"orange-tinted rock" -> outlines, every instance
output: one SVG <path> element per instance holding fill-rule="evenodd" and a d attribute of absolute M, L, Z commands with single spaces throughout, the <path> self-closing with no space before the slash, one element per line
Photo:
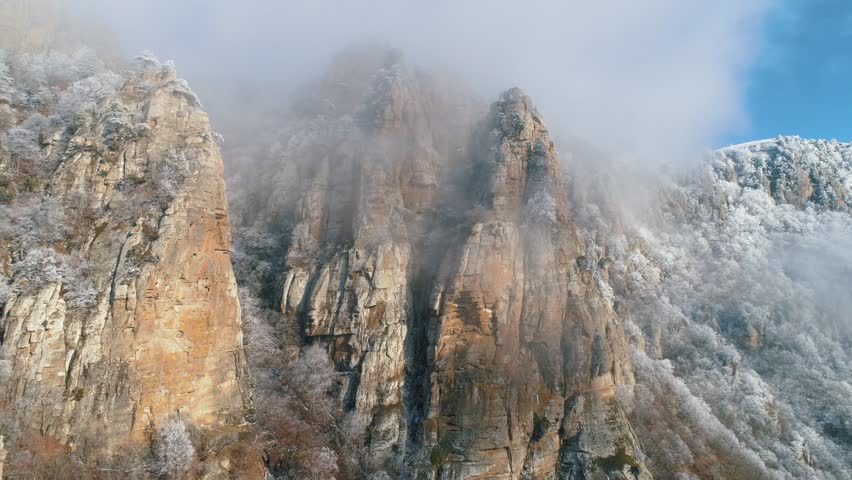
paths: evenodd
<path fill-rule="evenodd" d="M 104 101 L 68 141 L 68 147 L 48 186 L 48 193 L 68 207 L 82 200 L 95 219 L 77 226 L 86 240 L 72 252 L 89 261 L 97 298 L 95 306 L 83 311 L 70 308 L 64 297 L 69 285 L 54 282 L 8 299 L 3 312 L 2 356 L 12 364 L 8 393 L 29 425 L 69 443 L 93 434 L 110 445 L 147 441 L 150 430 L 174 414 L 204 429 L 242 422 L 247 397 L 238 298 L 230 260 L 230 234 L 221 158 L 206 116 L 184 84 L 176 79 L 172 70 L 152 65 L 129 80 L 114 96 Z M 116 152 L 104 144 L 103 121 L 110 109 L 120 109 L 151 128 L 145 134 L 128 141 Z M 161 179 L 156 187 L 150 174 L 160 163 L 177 161 L 185 173 Z"/>
<path fill-rule="evenodd" d="M 374 458 L 402 471 L 404 478 L 455 479 L 517 479 L 588 478 L 606 474 L 613 478 L 651 478 L 639 459 L 638 444 L 615 398 L 614 387 L 634 382 L 626 338 L 612 305 L 591 268 L 579 267 L 586 246 L 569 216 L 568 193 L 553 142 L 531 100 L 516 88 L 503 95 L 479 124 L 470 121 L 479 110 L 461 96 L 440 95 L 437 81 L 393 64 L 379 70 L 365 88 L 364 103 L 326 116 L 302 118 L 284 149 L 277 191 L 270 198 L 267 212 L 290 212 L 294 222 L 285 268 L 281 308 L 284 314 L 301 323 L 311 344 L 324 344 L 345 378 L 347 406 L 365 419 Z M 314 97 L 336 98 L 334 82 L 323 82 Z M 362 84 L 356 77 L 345 86 Z"/>
<path fill-rule="evenodd" d="M 579 269 L 576 260 L 586 248 L 569 218 L 566 192 L 553 143 L 528 97 L 513 88 L 496 103 L 481 130 L 477 154 L 478 170 L 486 173 L 481 197 L 492 219 L 474 224 L 459 256 L 451 256 L 444 270 L 452 273 L 437 286 L 438 308 L 434 313 L 437 323 L 434 348 L 429 434 L 434 444 L 433 464 L 438 478 L 508 479 L 533 478 L 614 473 L 594 461 L 614 454 L 618 438 L 630 459 L 638 458 L 638 444 L 617 404 L 612 408 L 614 384 L 633 383 L 625 336 L 610 304 L 602 295 L 592 275 Z M 634 476 L 650 478 L 641 464 Z"/>

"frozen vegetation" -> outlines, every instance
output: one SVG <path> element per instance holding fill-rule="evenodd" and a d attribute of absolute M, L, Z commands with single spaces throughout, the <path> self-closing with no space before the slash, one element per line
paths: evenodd
<path fill-rule="evenodd" d="M 651 226 L 634 226 L 622 234 L 593 212 L 586 221 L 610 230 L 610 234 L 591 248 L 590 255 L 601 256 L 617 302 L 623 302 L 630 311 L 637 382 L 632 392 L 625 388 L 621 393 L 656 478 L 850 478 L 852 455 L 852 295 L 852 223 L 847 204 L 852 178 L 852 144 L 785 137 L 716 151 L 705 168 L 668 187 L 661 195 L 661 217 Z"/>

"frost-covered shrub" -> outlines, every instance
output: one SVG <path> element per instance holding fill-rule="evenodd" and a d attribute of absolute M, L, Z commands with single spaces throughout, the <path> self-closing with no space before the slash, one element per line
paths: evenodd
<path fill-rule="evenodd" d="M 43 148 L 51 135 L 50 120 L 39 113 L 33 113 L 19 125 L 11 127 L 0 135 L 0 156 L 5 157 L 9 160 L 3 172 L 8 178 L 12 179 L 17 189 L 24 191 L 33 191 L 43 182 L 50 169 L 46 161 L 46 157 Z"/>
<path fill-rule="evenodd" d="M 63 73 L 66 77 L 66 82 L 70 83 L 77 80 L 95 75 L 100 72 L 105 70 L 105 66 L 94 50 L 86 47 L 82 47 L 72 52 L 68 57 L 68 63 Z"/>
<path fill-rule="evenodd" d="M 16 281 L 16 289 L 25 292 L 35 291 L 49 284 L 62 282 L 63 278 L 68 275 L 65 256 L 49 248 L 37 248 L 28 251 L 23 259 L 13 264 L 13 277 Z"/>
<path fill-rule="evenodd" d="M 62 240 L 67 230 L 65 213 L 62 204 L 53 198 L 39 195 L 29 195 L 18 197 L 11 205 L 0 205 L 0 238 L 13 246 L 13 258 L 20 258 L 27 249 L 49 245 Z"/>
<path fill-rule="evenodd" d="M 152 71 L 157 72 L 162 76 L 176 76 L 174 62 L 170 61 L 162 62 L 151 52 L 146 52 L 135 58 L 135 65 L 137 72 L 148 72 Z M 198 107 L 202 106 L 200 100 L 194 92 L 190 88 L 188 82 L 184 79 L 176 79 L 169 84 L 172 94 L 183 97 L 193 106 Z M 139 88 L 150 88 L 152 85 L 141 84 Z"/>
<path fill-rule="evenodd" d="M 155 190 L 154 193 L 156 201 L 164 208 L 174 200 L 180 192 L 184 184 L 197 167 L 197 161 L 182 152 L 171 151 L 166 156 L 149 168 L 149 176 Z"/>
<path fill-rule="evenodd" d="M 12 108 L 4 104 L 0 104 L 0 131 L 8 129 L 14 125 L 16 121 L 16 117 L 15 112 Z"/>
<path fill-rule="evenodd" d="M 57 115 L 64 125 L 72 129 L 78 126 L 85 115 L 93 113 L 101 101 L 113 94 L 120 85 L 121 79 L 117 74 L 107 72 L 98 75 L 89 77 L 74 83 L 66 90 L 62 92 L 56 110 Z"/>
<path fill-rule="evenodd" d="M 269 454 L 269 467 L 276 478 L 294 479 L 311 478 L 365 478 L 361 463 L 364 453 L 362 449 L 365 427 L 359 418 L 345 414 L 338 400 L 339 388 L 336 371 L 325 350 L 317 346 L 300 349 L 298 343 L 298 325 L 290 323 L 279 313 L 263 308 L 242 289 L 241 300 L 245 330 L 245 348 L 253 379 L 257 417 L 257 436 L 265 442 L 264 449 Z"/>
<path fill-rule="evenodd" d="M 152 466 L 153 473 L 160 478 L 177 479 L 184 477 L 192 467 L 196 452 L 184 423 L 179 419 L 170 419 L 156 432 L 153 444 L 153 450 L 154 458 Z"/>
<path fill-rule="evenodd" d="M 92 50 L 88 49 L 81 49 L 69 54 L 56 51 L 45 53 L 14 54 L 8 51 L 0 50 L 0 102 L 22 111 L 57 112 L 56 119 L 70 126 L 74 126 L 78 116 L 91 109 L 91 103 L 100 101 L 106 93 L 118 86 L 120 79 L 116 74 L 108 72 Z"/>
<path fill-rule="evenodd" d="M 196 169 L 198 164 L 196 160 L 182 152 L 170 151 L 157 160 L 149 161 L 143 174 L 128 176 L 118 185 L 120 194 L 115 196 L 110 203 L 109 208 L 112 213 L 113 218 L 120 221 L 133 223 L 139 218 L 166 210 L 183 190 L 184 186 Z"/>
<path fill-rule="evenodd" d="M 1 312 L 7 300 L 10 296 L 12 292 L 11 286 L 8 278 L 0 272 L 0 312 Z"/>
<path fill-rule="evenodd" d="M 88 310 L 96 305 L 97 299 L 98 291 L 91 277 L 91 270 L 82 265 L 77 270 L 69 272 L 73 279 L 73 283 L 64 283 L 64 289 L 63 298 L 70 310 Z"/>
<path fill-rule="evenodd" d="M 346 439 L 342 431 L 344 417 L 335 400 L 332 389 L 336 377 L 333 366 L 324 350 L 319 347 L 310 347 L 292 361 L 287 363 L 283 373 L 261 393 L 261 423 L 272 436 L 269 448 L 273 471 L 287 478 L 328 478 L 340 469 L 338 451 L 346 452 L 344 446 Z"/>
<path fill-rule="evenodd" d="M 30 129 L 23 126 L 10 128 L 4 140 L 4 148 L 14 160 L 18 162 L 23 161 L 40 161 L 42 158 L 42 152 L 39 143 L 39 131 Z"/>
<path fill-rule="evenodd" d="M 164 69 L 166 67 L 152 51 L 146 50 L 134 58 L 134 66 L 139 71 L 143 71 L 150 68 L 157 69 Z"/>
<path fill-rule="evenodd" d="M 0 102 L 11 103 L 15 102 L 20 95 L 15 86 L 14 81 L 11 77 L 11 71 L 8 63 L 10 55 L 8 51 L 0 49 Z"/>
<path fill-rule="evenodd" d="M 179 95 L 183 97 L 189 101 L 190 105 L 197 107 L 201 107 L 202 105 L 200 100 L 198 96 L 193 92 L 189 86 L 188 82 L 184 79 L 177 79 L 172 86 L 172 93 Z"/>
<path fill-rule="evenodd" d="M 636 324 L 634 337 L 645 336 L 634 359 L 637 382 L 632 400 L 624 402 L 647 454 L 655 478 L 845 478 L 852 456 L 852 430 L 847 419 L 852 418 L 852 358 L 848 347 L 852 333 L 848 318 L 852 297 L 847 287 L 852 269 L 852 220 L 839 197 L 827 203 L 815 197 L 790 196 L 809 175 L 812 185 L 844 183 L 849 178 L 852 147 L 835 143 L 781 139 L 775 144 L 730 148 L 712 169 L 672 189 L 678 200 L 665 208 L 666 229 L 634 228 L 624 241 L 610 238 L 608 278 L 617 298 L 627 305 Z M 596 236 L 590 232 L 584 236 L 593 243 Z M 799 168 L 810 164 L 815 174 Z"/>
<path fill-rule="evenodd" d="M 232 227 L 235 233 L 232 245 L 232 257 L 236 276 L 240 285 L 250 290 L 256 296 L 263 298 L 271 298 L 270 288 L 274 288 L 276 275 L 279 271 L 275 267 L 273 259 L 283 258 L 286 254 L 290 238 L 288 234 L 290 230 L 285 228 L 273 229 L 267 224 L 259 226 L 243 227 Z"/>
<path fill-rule="evenodd" d="M 706 402 L 692 393 L 686 383 L 675 375 L 673 364 L 667 360 L 652 360 L 639 351 L 633 356 L 638 380 L 633 396 L 626 404 L 631 406 L 631 420 L 645 446 L 650 447 L 649 465 L 655 473 L 655 478 L 675 478 L 679 474 L 698 473 L 700 478 L 773 478 L 764 462 L 753 452 L 744 445 L 731 429 L 724 425 Z M 717 456 L 725 457 L 726 462 L 704 465 L 699 459 Z"/>
<path fill-rule="evenodd" d="M 147 135 L 150 130 L 147 124 L 139 122 L 128 108 L 119 102 L 111 102 L 100 120 L 100 134 L 106 146 L 111 150 L 118 150 L 127 141 Z"/>
<path fill-rule="evenodd" d="M 63 299 L 70 310 L 84 310 L 96 305 L 97 291 L 91 277 L 91 267 L 86 261 L 78 257 L 59 253 L 50 248 L 38 248 L 30 250 L 22 260 L 16 262 L 12 265 L 13 279 L 13 290 L 18 293 L 34 292 L 50 284 L 61 284 Z"/>

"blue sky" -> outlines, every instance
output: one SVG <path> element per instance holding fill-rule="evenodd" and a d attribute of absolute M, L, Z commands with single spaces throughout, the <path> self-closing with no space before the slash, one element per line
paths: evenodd
<path fill-rule="evenodd" d="M 784 135 L 797 135 L 807 138 L 822 138 L 852 141 L 852 0 L 787 0 L 768 16 L 763 47 L 755 65 L 749 70 L 746 104 L 750 125 L 722 140 L 722 144 L 735 143 Z"/>

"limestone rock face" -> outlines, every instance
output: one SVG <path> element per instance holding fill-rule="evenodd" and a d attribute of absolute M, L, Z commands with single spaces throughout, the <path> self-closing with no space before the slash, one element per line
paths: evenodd
<path fill-rule="evenodd" d="M 71 274 L 37 284 L 22 271 L 13 276 L 12 295 L 5 303 L 0 323 L 1 357 L 10 365 L 10 378 L 2 389 L 29 426 L 68 442 L 93 434 L 110 445 L 146 440 L 151 428 L 174 414 L 202 428 L 241 422 L 245 407 L 244 362 L 236 286 L 230 262 L 230 234 L 221 158 L 206 115 L 191 92 L 171 69 L 149 64 L 83 118 L 73 134 L 58 133 L 46 148 L 58 165 L 46 183 L 44 195 L 59 203 L 68 215 L 77 216 L 71 234 L 47 256 L 66 252 L 85 261 L 86 281 L 92 282 L 93 300 L 83 308 L 70 302 Z"/>
<path fill-rule="evenodd" d="M 648 478 L 637 458 L 637 443 L 614 397 L 614 386 L 633 383 L 625 336 L 609 301 L 603 297 L 592 275 L 579 267 L 583 241 L 569 219 L 567 197 L 554 145 L 529 98 L 515 88 L 502 95 L 481 127 L 474 157 L 484 185 L 480 197 L 488 218 L 473 225 L 458 254 L 448 257 L 445 279 L 436 285 L 432 393 L 427 434 L 434 444 L 432 459 L 438 478 L 585 478 L 598 473 L 623 478 Z M 630 460 L 613 466 L 600 461 L 618 455 Z"/>
<path fill-rule="evenodd" d="M 453 137 L 466 129 L 454 127 L 465 122 L 465 118 L 451 118 L 449 110 L 457 104 L 436 91 L 426 78 L 409 72 L 389 59 L 372 79 L 363 80 L 367 85 L 364 103 L 348 107 L 340 100 L 338 116 L 317 116 L 292 135 L 284 153 L 286 162 L 279 182 L 287 187 L 274 193 L 267 211 L 291 208 L 294 224 L 285 263 L 281 305 L 283 314 L 300 320 L 308 342 L 324 342 L 338 369 L 347 374 L 343 402 L 369 420 L 370 448 L 378 457 L 399 456 L 406 443 L 406 431 L 411 420 L 405 406 L 410 369 L 411 327 L 418 305 L 429 298 L 419 280 L 432 265 L 435 259 L 419 256 L 437 246 L 423 236 L 435 222 L 442 197 L 443 179 L 463 141 Z M 319 94 L 334 99 L 338 82 L 326 82 L 334 88 L 320 90 Z M 292 189 L 302 188 L 295 200 Z M 358 81 L 348 77 L 347 85 Z"/>
<path fill-rule="evenodd" d="M 392 60 L 367 81 L 350 77 L 344 82 L 324 81 L 312 103 L 336 106 L 301 118 L 294 131 L 287 131 L 276 188 L 262 211 L 291 219 L 280 301 L 281 312 L 301 325 L 307 343 L 324 345 L 346 379 L 342 402 L 365 419 L 373 458 L 401 471 L 402 478 L 467 479 L 651 478 L 640 460 L 639 445 L 614 395 L 615 386 L 634 383 L 625 334 L 603 286 L 584 262 L 585 243 L 570 219 L 566 188 L 555 147 L 532 101 L 517 88 L 506 92 L 483 118 L 475 103 L 453 95 L 434 79 L 411 71 Z M 357 84 L 364 84 L 361 104 L 341 101 L 335 86 L 344 83 L 348 99 Z"/>

